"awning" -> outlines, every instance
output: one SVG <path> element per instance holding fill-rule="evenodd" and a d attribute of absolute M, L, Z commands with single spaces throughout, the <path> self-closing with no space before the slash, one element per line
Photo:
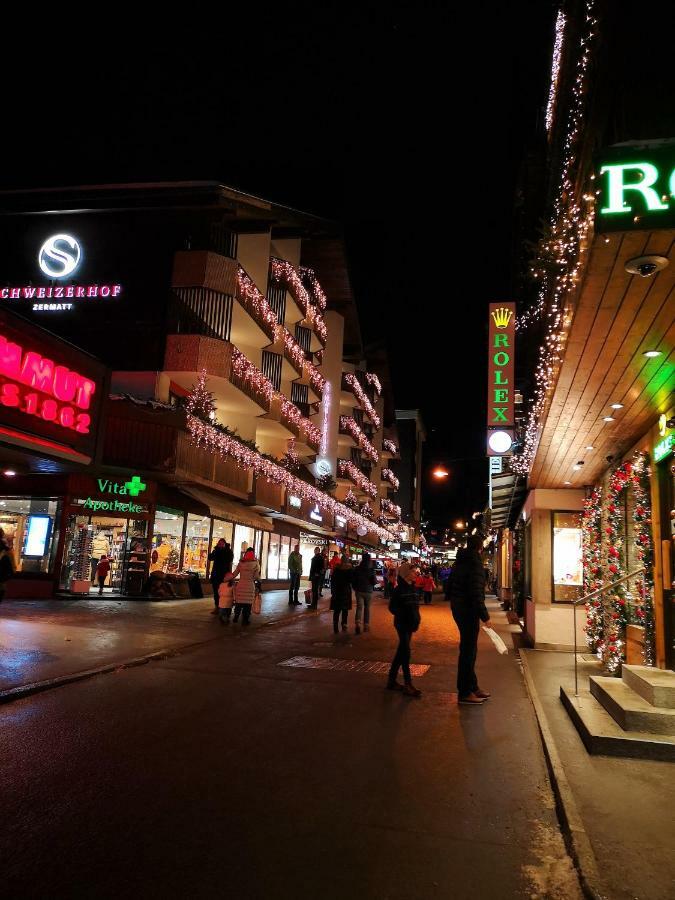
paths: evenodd
<path fill-rule="evenodd" d="M 513 527 L 522 508 L 526 494 L 526 478 L 510 472 L 492 475 L 492 489 L 491 526 L 495 528 L 504 527 Z"/>
<path fill-rule="evenodd" d="M 188 496 L 197 500 L 207 506 L 212 516 L 219 517 L 249 527 L 267 531 L 273 531 L 272 520 L 265 518 L 241 504 L 227 498 L 223 495 L 201 488 L 180 485 L 180 491 Z"/>

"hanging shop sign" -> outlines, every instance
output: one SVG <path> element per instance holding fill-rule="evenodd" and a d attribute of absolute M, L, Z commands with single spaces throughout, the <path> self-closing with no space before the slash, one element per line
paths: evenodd
<path fill-rule="evenodd" d="M 513 441 L 513 427 L 515 423 L 515 393 L 514 384 L 515 362 L 515 336 L 516 306 L 514 302 L 489 304 L 488 382 L 488 413 L 487 417 L 488 433 L 488 456 L 499 456 L 510 452 Z"/>
<path fill-rule="evenodd" d="M 82 454 L 89 456 L 93 450 L 104 376 L 104 370 L 101 364 L 38 328 L 0 309 L 0 438 L 8 442 L 31 446 L 48 453 L 76 458 Z"/>
<path fill-rule="evenodd" d="M 675 226 L 675 143 L 650 142 L 643 144 L 608 148 L 601 154 L 597 164 L 595 182 L 598 193 L 595 229 L 600 232 L 653 228 L 665 228 Z"/>
<path fill-rule="evenodd" d="M 309 533 L 300 531 L 299 540 L 301 544 L 310 544 L 316 546 L 326 546 L 330 543 L 328 539 Z"/>
<path fill-rule="evenodd" d="M 84 252 L 81 242 L 71 234 L 60 233 L 49 236 L 41 245 L 37 254 L 38 271 L 51 282 L 47 285 L 42 285 L 30 283 L 25 285 L 7 285 L 0 287 L 0 301 L 31 301 L 33 311 L 58 312 L 72 310 L 78 302 L 86 301 L 114 299 L 122 294 L 122 285 L 115 283 L 57 283 L 65 279 L 72 279 L 77 275 L 84 257 Z"/>
<path fill-rule="evenodd" d="M 675 446 L 675 434 L 672 433 L 667 435 L 654 446 L 654 461 L 659 462 L 664 459 L 672 453 Z"/>

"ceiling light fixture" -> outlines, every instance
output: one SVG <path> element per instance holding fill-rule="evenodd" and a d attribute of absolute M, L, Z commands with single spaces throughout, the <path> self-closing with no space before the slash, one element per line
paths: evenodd
<path fill-rule="evenodd" d="M 588 445 L 584 448 L 588 451 L 591 451 L 595 449 L 593 445 Z"/>
<path fill-rule="evenodd" d="M 613 403 L 612 405 L 611 403 L 611 408 L 616 410 L 621 409 L 623 408 L 623 404 L 619 403 Z"/>
<path fill-rule="evenodd" d="M 16 471 L 9 469 L 5 470 L 4 470 L 3 474 L 7 477 L 13 477 L 17 475 Z"/>
<path fill-rule="evenodd" d="M 658 357 L 662 355 L 662 351 L 656 350 L 651 350 L 643 353 L 644 356 L 648 358 L 654 358 Z"/>
<path fill-rule="evenodd" d="M 612 422 L 614 421 L 614 417 L 610 416 L 606 416 L 602 418 L 604 422 Z"/>

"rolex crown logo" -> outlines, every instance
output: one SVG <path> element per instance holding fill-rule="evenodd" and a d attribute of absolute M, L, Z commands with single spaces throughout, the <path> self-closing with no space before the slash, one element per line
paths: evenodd
<path fill-rule="evenodd" d="M 504 307 L 500 307 L 491 313 L 497 328 L 505 328 L 508 326 L 513 314 L 512 310 L 508 309 Z"/>

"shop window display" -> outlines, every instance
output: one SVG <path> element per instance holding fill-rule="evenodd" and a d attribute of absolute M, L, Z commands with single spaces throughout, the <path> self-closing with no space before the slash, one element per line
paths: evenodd
<path fill-rule="evenodd" d="M 3 532 L 3 536 L 13 556 L 14 565 L 16 572 L 47 573 L 53 568 L 53 558 L 56 548 L 58 536 L 56 525 L 58 521 L 57 513 L 58 503 L 56 499 L 44 499 L 3 497 L 0 501 L 0 527 Z"/>
<path fill-rule="evenodd" d="M 239 561 L 248 547 L 253 547 L 255 550 L 255 529 L 236 523 L 234 531 L 234 542 L 232 547 L 234 555 L 234 560 L 235 564 Z"/>
<path fill-rule="evenodd" d="M 270 533 L 266 531 L 262 533 L 262 545 L 260 558 L 261 570 L 262 573 L 266 572 L 269 552 Z"/>
<path fill-rule="evenodd" d="M 180 558 L 184 521 L 184 516 L 182 512 L 164 507 L 158 507 L 156 512 L 150 559 L 150 571 L 160 571 L 171 574 L 180 571 Z"/>
<path fill-rule="evenodd" d="M 67 527 L 60 587 L 78 593 L 87 593 L 97 591 L 96 568 L 103 554 L 110 559 L 110 568 L 104 584 L 104 593 L 137 592 L 145 572 L 147 549 L 145 538 L 147 523 L 112 517 L 70 515 Z M 127 582 L 130 574 L 134 575 L 133 584 Z"/>
<path fill-rule="evenodd" d="M 291 546 L 292 538 L 285 536 L 281 536 L 279 559 L 279 571 L 278 578 L 283 579 L 289 578 L 288 565 L 288 560 L 291 550 Z M 293 545 L 298 542 L 294 540 Z"/>
<path fill-rule="evenodd" d="M 187 517 L 187 526 L 185 534 L 185 542 L 183 564 L 183 569 L 196 573 L 205 579 L 207 567 L 209 548 L 209 536 L 211 521 L 210 517 L 197 515 L 189 513 Z"/>
<path fill-rule="evenodd" d="M 553 512 L 553 600 L 559 602 L 568 602 L 576 600 L 583 595 L 582 517 L 581 513 L 571 512 Z"/>
<path fill-rule="evenodd" d="M 266 573 L 266 579 L 278 580 L 279 574 L 280 535 L 275 534 L 271 534 L 269 540 L 269 545 L 267 563 L 267 567 L 262 570 Z"/>

